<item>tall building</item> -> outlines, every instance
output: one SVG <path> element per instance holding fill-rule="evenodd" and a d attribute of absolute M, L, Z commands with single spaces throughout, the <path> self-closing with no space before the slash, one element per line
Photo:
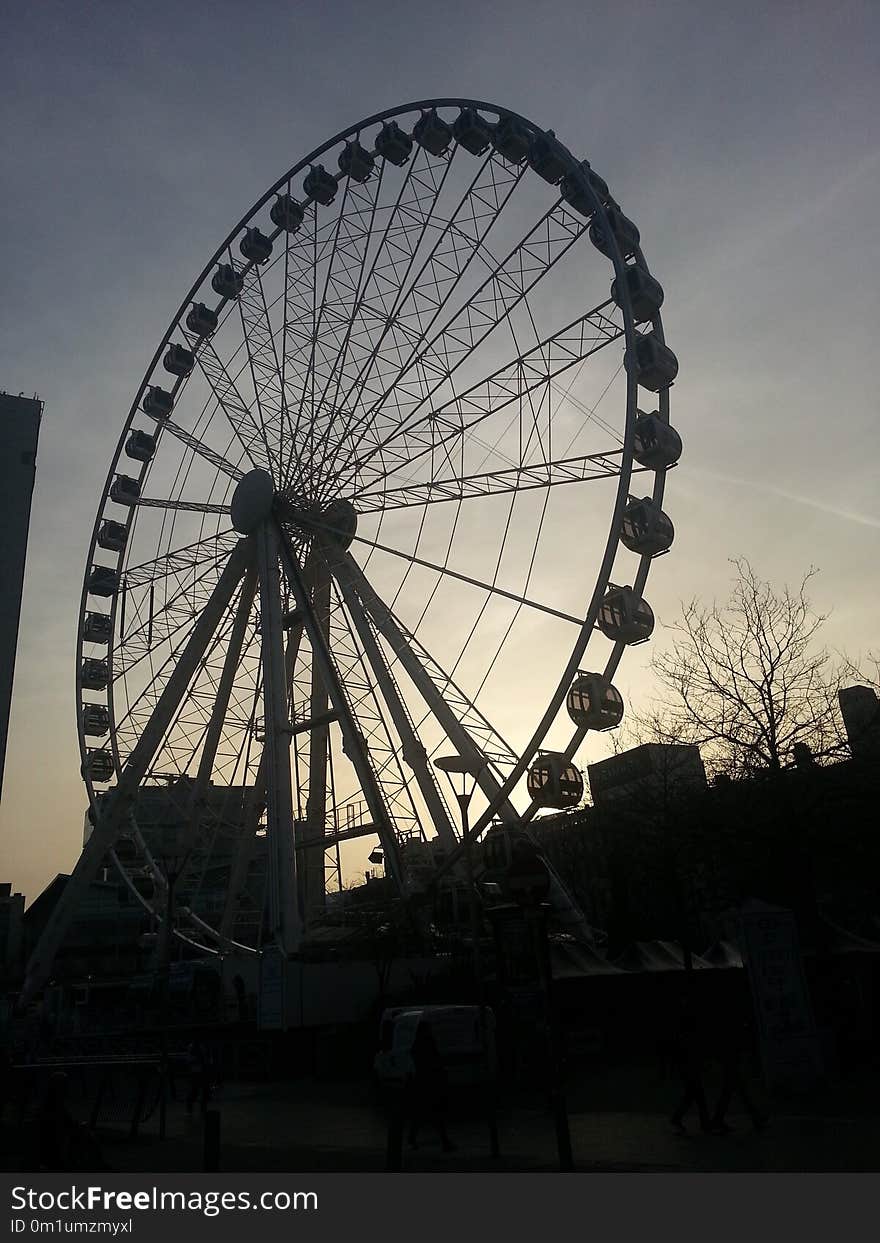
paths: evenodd
<path fill-rule="evenodd" d="M 880 700 L 874 690 L 866 686 L 857 685 L 841 689 L 838 693 L 838 699 L 853 759 L 867 760 L 880 758 Z"/>
<path fill-rule="evenodd" d="M 0 612 L 0 794 L 2 788 L 26 556 L 32 493 L 34 484 L 37 447 L 43 403 L 35 397 L 31 399 L 0 392 L 0 532 L 0 580 L 3 596 Z"/>
<path fill-rule="evenodd" d="M 24 909 L 24 898 L 21 893 L 13 892 L 11 883 L 0 883 L 0 980 L 5 980 L 19 976 L 23 966 L 22 954 L 23 950 L 22 933 Z"/>

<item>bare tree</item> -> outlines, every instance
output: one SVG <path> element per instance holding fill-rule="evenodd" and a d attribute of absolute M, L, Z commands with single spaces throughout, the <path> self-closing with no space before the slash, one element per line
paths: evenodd
<path fill-rule="evenodd" d="M 868 685 L 880 694 L 880 652 L 868 650 L 863 657 L 858 660 L 854 661 L 845 653 L 839 653 L 844 674 L 848 681 Z"/>
<path fill-rule="evenodd" d="M 798 744 L 805 744 L 817 760 L 841 755 L 846 747 L 836 696 L 846 669 L 817 640 L 827 616 L 814 610 L 807 591 L 816 570 L 808 570 L 795 590 L 786 586 L 779 590 L 757 577 L 748 560 L 735 559 L 736 577 L 731 595 L 725 603 L 706 605 L 695 599 L 683 605 L 681 619 L 670 627 L 675 637 L 670 648 L 656 653 L 651 665 L 665 692 L 647 712 L 635 715 L 629 734 L 635 739 L 699 744 L 709 771 L 735 777 L 788 768 L 798 759 Z"/>

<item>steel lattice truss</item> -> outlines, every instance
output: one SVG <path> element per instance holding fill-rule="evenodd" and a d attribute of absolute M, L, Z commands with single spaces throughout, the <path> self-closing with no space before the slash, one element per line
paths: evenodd
<path fill-rule="evenodd" d="M 648 514 L 659 508 L 671 455 L 637 456 L 639 403 L 668 429 L 668 367 L 654 282 L 633 229 L 601 181 L 549 133 L 496 106 L 445 99 L 391 110 L 331 139 L 286 174 L 222 242 L 175 316 L 135 397 L 100 502 L 84 586 L 79 643 L 79 724 L 83 769 L 96 824 L 59 911 L 31 962 L 31 988 L 44 977 L 77 898 L 108 851 L 145 904 L 163 919 L 171 853 L 177 857 L 177 933 L 209 951 L 233 944 L 295 949 L 340 906 L 346 853 L 379 838 L 387 874 L 407 893 L 410 851 L 439 838 L 451 867 L 460 844 L 459 809 L 433 767 L 437 754 L 453 751 L 472 772 L 478 799 L 477 834 L 495 818 L 523 823 L 539 809 L 522 794 L 522 778 L 541 747 L 569 762 L 587 730 L 568 721 L 563 701 L 591 639 L 607 648 L 593 663 L 610 680 L 626 642 L 595 635 L 612 574 L 640 599 L 655 544 L 625 521 L 633 471 L 650 473 Z M 557 884 L 553 902 L 575 930 L 581 917 Z"/>

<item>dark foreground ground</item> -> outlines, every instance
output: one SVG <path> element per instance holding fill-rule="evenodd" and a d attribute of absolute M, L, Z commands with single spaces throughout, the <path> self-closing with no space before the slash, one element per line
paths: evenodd
<path fill-rule="evenodd" d="M 727 1119 L 734 1129 L 728 1136 L 701 1135 L 694 1115 L 687 1119 L 688 1135 L 676 1136 L 667 1119 L 680 1091 L 675 1078 L 662 1078 L 655 1064 L 590 1068 L 569 1083 L 568 1098 L 574 1165 L 581 1171 L 870 1171 L 880 1170 L 880 1071 L 858 1071 L 799 1098 L 771 1099 L 753 1082 L 754 1096 L 771 1117 L 767 1129 L 757 1134 L 735 1103 Z M 384 1171 L 388 1122 L 364 1082 L 297 1081 L 225 1084 L 211 1105 L 221 1113 L 220 1169 L 229 1172 Z M 416 1151 L 404 1148 L 404 1171 L 549 1171 L 558 1167 L 552 1118 L 539 1098 L 523 1096 L 505 1101 L 499 1115 L 501 1157 L 491 1159 L 487 1124 L 479 1117 L 458 1109 L 448 1124 L 457 1150 L 442 1154 L 436 1137 L 426 1130 Z M 203 1127 L 198 1112 L 189 1117 L 182 1100 L 169 1104 L 167 1138 L 159 1142 L 155 1113 L 134 1140 L 120 1131 L 102 1130 L 101 1141 L 107 1163 L 118 1172 L 200 1171 L 204 1168 Z M 3 1118 L 0 1169 L 28 1169 L 22 1157 L 22 1131 L 8 1109 Z M 709 1075 L 710 1103 L 715 1084 Z"/>

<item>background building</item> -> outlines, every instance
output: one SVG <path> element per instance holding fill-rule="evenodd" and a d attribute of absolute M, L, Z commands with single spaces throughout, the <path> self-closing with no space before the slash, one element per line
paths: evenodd
<path fill-rule="evenodd" d="M 154 955 L 153 947 L 139 944 L 143 934 L 154 930 L 149 915 L 113 871 L 93 881 L 54 961 L 52 975 L 58 981 L 82 981 L 91 978 L 124 978 L 150 967 Z M 32 952 L 69 879 L 66 874 L 58 874 L 29 906 L 23 920 L 25 949 L 28 955 Z"/>
<path fill-rule="evenodd" d="M 0 434 L 2 446 L 0 457 L 0 579 L 3 589 L 2 607 L 0 611 L 0 793 L 2 787 L 20 615 L 37 448 L 43 405 L 36 397 L 29 399 L 0 392 Z"/>
<path fill-rule="evenodd" d="M 0 883 L 0 979 L 5 980 L 16 979 L 20 974 L 22 967 L 24 898 L 22 894 L 13 892 L 11 883 Z"/>
<path fill-rule="evenodd" d="M 860 712 L 851 732 L 851 758 L 832 763 L 817 763 L 804 746 L 793 768 L 708 785 L 691 747 L 638 747 L 589 768 L 594 805 L 534 821 L 530 830 L 593 926 L 605 930 L 616 952 L 634 941 L 687 938 L 698 949 L 725 935 L 726 912 L 745 901 L 757 899 L 795 911 L 805 944 L 816 938 L 826 917 L 863 936 L 876 937 L 880 931 L 876 881 L 880 865 L 880 836 L 876 831 L 880 773 L 864 724 L 878 700 L 871 690 L 853 697 Z"/>
<path fill-rule="evenodd" d="M 707 784 L 704 766 L 698 746 L 687 744 L 646 743 L 588 766 L 587 770 L 593 803 L 597 806 L 609 805 L 617 800 L 630 801 L 634 798 L 663 798 L 706 789 Z"/>
<path fill-rule="evenodd" d="M 860 760 L 875 761 L 880 760 L 880 699 L 871 687 L 859 685 L 841 689 L 838 695 L 840 707 L 848 740 L 853 757 Z"/>

